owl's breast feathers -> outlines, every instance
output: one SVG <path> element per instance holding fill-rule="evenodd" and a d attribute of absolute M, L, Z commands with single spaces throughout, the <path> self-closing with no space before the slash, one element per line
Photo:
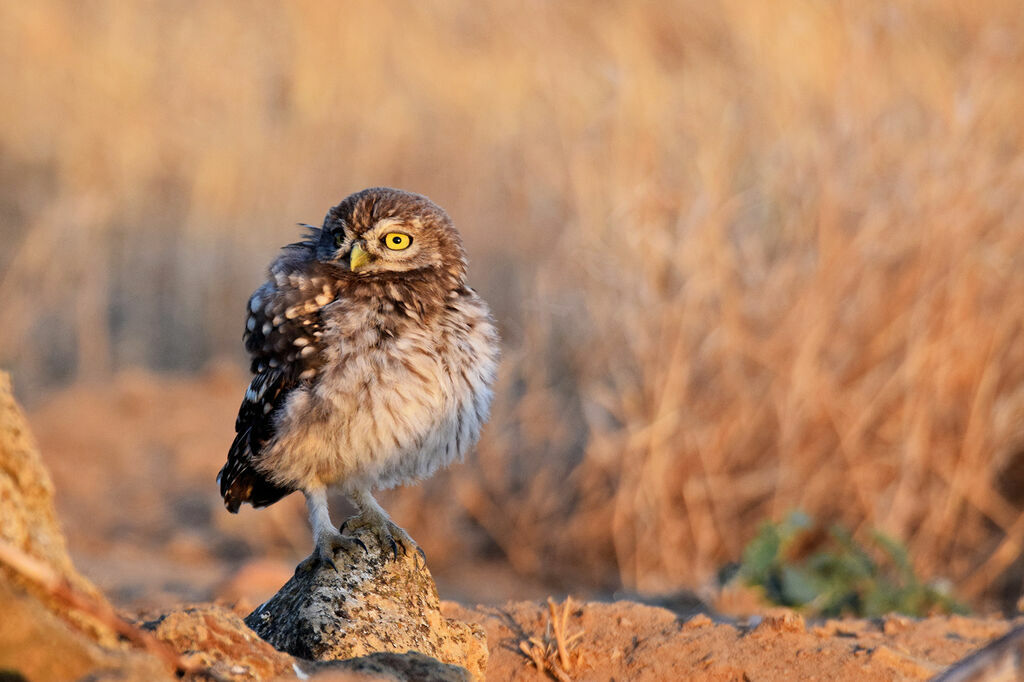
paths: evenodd
<path fill-rule="evenodd" d="M 240 407 L 235 426 L 236 435 L 229 451 L 227 462 L 218 475 L 220 490 L 229 511 L 236 512 L 244 501 L 258 507 L 272 504 L 294 490 L 274 482 L 254 465 L 262 449 L 275 436 L 274 414 L 291 391 L 304 382 L 313 380 L 322 364 L 322 324 L 321 309 L 336 299 L 336 282 L 328 273 L 320 271 L 309 244 L 299 243 L 286 247 L 270 269 L 270 277 L 250 298 L 244 336 L 245 347 L 251 356 L 251 370 L 254 374 Z"/>

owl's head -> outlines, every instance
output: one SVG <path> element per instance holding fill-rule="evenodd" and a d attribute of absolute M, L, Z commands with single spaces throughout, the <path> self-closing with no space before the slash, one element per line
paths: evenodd
<path fill-rule="evenodd" d="M 446 212 L 424 196 L 391 188 L 371 188 L 352 194 L 328 212 L 316 248 L 317 258 L 324 262 L 339 264 L 359 278 L 374 278 L 396 273 L 442 276 L 460 285 L 465 279 L 466 259 L 461 240 Z"/>

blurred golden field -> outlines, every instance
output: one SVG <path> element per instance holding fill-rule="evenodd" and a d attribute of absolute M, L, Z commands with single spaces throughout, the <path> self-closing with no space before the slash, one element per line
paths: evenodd
<path fill-rule="evenodd" d="M 910 2 L 786 0 L 773 3 L 327 2 L 45 2 L 0 4 L 0 365 L 11 370 L 59 481 L 95 481 L 97 504 L 119 509 L 111 481 L 131 480 L 132 518 L 107 526 L 66 519 L 141 544 L 162 513 L 155 490 L 208 512 L 167 522 L 204 524 L 236 536 L 278 524 L 261 538 L 289 556 L 308 551 L 308 531 L 298 506 L 227 518 L 212 483 L 232 437 L 233 409 L 245 386 L 240 338 L 245 302 L 275 251 L 352 190 L 387 184 L 427 194 L 451 213 L 471 255 L 471 280 L 495 310 L 504 338 L 504 361 L 493 415 L 476 457 L 427 483 L 386 496 L 386 505 L 442 568 L 475 557 L 506 565 L 521 579 L 566 590 L 663 592 L 707 584 L 722 565 L 736 559 L 761 522 L 800 508 L 822 522 L 840 521 L 864 533 L 876 527 L 904 541 L 923 576 L 947 578 L 974 603 L 1016 602 L 1024 572 L 1024 6 L 1016 0 Z M 185 418 L 196 420 L 167 449 L 131 449 Z M 176 373 L 160 390 L 136 386 L 132 367 Z M 95 416 L 107 402 L 151 415 L 124 424 Z"/>

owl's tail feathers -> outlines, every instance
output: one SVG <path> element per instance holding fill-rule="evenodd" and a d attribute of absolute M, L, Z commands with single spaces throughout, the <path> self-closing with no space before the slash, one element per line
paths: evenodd
<path fill-rule="evenodd" d="M 227 510 L 232 513 L 237 513 L 242 503 L 248 503 L 257 508 L 271 505 L 295 490 L 289 488 L 277 486 L 266 479 L 263 475 L 251 468 L 238 472 L 229 477 L 224 476 L 228 469 L 227 464 L 218 475 L 222 496 Z"/>
<path fill-rule="evenodd" d="M 239 434 L 232 445 L 226 463 L 219 473 L 217 479 L 226 508 L 230 513 L 237 513 L 242 503 L 248 503 L 257 508 L 271 505 L 295 490 L 294 489 L 276 484 L 252 465 L 248 442 L 247 434 Z"/>

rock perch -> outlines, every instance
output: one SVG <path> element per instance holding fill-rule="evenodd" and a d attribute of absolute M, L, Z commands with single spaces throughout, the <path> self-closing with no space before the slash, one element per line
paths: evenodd
<path fill-rule="evenodd" d="M 382 549 L 373 533 L 363 529 L 355 535 L 368 549 L 355 549 L 351 554 L 337 554 L 336 569 L 325 564 L 297 568 L 295 575 L 270 599 L 245 617 L 246 624 L 277 649 L 301 658 L 322 661 L 348 659 L 378 652 L 418 652 L 466 669 L 474 679 L 483 679 L 487 658 L 486 636 L 483 628 L 442 616 L 435 582 L 417 555 L 392 557 L 391 548 Z"/>

